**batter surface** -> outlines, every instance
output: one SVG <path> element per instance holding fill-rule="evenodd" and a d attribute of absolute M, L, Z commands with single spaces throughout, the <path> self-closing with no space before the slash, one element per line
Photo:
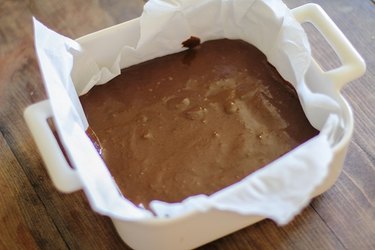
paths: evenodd
<path fill-rule="evenodd" d="M 170 202 L 178 202 L 189 196 L 197 194 L 211 194 L 239 180 L 274 160 L 319 133 L 307 121 L 295 92 L 290 86 L 267 61 L 266 57 L 256 48 L 242 41 L 222 39 L 203 43 L 197 47 L 183 52 L 158 58 L 123 70 L 121 75 L 104 85 L 94 87 L 90 92 L 80 98 L 91 127 L 98 137 L 102 147 L 102 156 L 124 196 L 137 204 L 142 204 L 147 207 L 149 202 L 155 199 Z"/>

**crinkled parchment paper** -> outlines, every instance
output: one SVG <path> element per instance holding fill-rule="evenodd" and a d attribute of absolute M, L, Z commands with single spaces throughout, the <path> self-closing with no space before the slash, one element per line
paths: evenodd
<path fill-rule="evenodd" d="M 115 34 L 119 39 L 110 39 L 104 50 L 109 51 L 105 60 L 97 61 L 99 51 L 93 52 L 84 48 L 77 42 L 53 32 L 34 19 L 35 44 L 44 81 L 52 108 L 57 129 L 71 161 L 79 176 L 92 208 L 99 213 L 120 219 L 135 220 L 153 217 L 177 216 L 190 211 L 206 211 L 213 208 L 232 211 L 247 215 L 258 215 L 273 219 L 280 224 L 288 223 L 309 201 L 315 189 L 327 176 L 329 164 L 333 156 L 332 137 L 339 129 L 340 120 L 338 104 L 329 97 L 311 92 L 305 84 L 304 77 L 311 60 L 310 49 L 305 33 L 299 24 L 293 18 L 288 8 L 280 0 L 179 0 L 171 1 L 151 0 L 145 6 L 144 12 L 139 20 L 140 25 L 139 34 Z M 123 197 L 101 158 L 86 135 L 85 130 L 88 125 L 77 96 L 85 93 L 97 84 L 104 84 L 120 73 L 121 68 L 183 50 L 181 42 L 193 35 L 204 41 L 222 38 L 241 39 L 258 47 L 278 70 L 284 78 L 294 85 L 298 93 L 303 107 L 310 122 L 321 131 L 319 135 L 263 168 L 248 176 L 239 182 L 224 189 L 210 196 L 202 195 L 192 196 L 179 203 L 171 204 L 159 201 L 150 202 L 154 213 L 136 206 Z M 117 44 L 125 36 L 139 36 L 134 44 Z M 317 114 L 325 119 L 316 118 Z"/>

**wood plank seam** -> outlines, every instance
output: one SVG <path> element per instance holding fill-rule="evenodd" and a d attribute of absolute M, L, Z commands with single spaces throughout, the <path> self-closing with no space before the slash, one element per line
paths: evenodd
<path fill-rule="evenodd" d="M 362 189 L 355 181 L 350 174 L 348 174 L 344 169 L 342 173 L 343 174 L 344 174 L 353 185 L 354 186 L 357 188 L 366 199 L 367 202 L 374 208 L 375 208 L 375 205 L 367 195 L 367 192 Z"/>
<path fill-rule="evenodd" d="M 340 238 L 335 232 L 329 225 L 325 220 L 320 214 L 318 210 L 316 209 L 315 208 L 313 203 L 311 203 L 310 206 L 316 213 L 324 224 L 325 224 L 329 231 L 332 233 L 339 243 L 344 249 L 348 250 L 348 249 L 341 240 Z"/>
<path fill-rule="evenodd" d="M 364 147 L 360 144 L 358 143 L 354 140 L 352 140 L 352 143 L 356 145 L 369 159 L 369 161 L 375 164 L 375 155 L 373 155 Z M 374 165 L 370 166 L 374 168 L 375 167 Z"/>

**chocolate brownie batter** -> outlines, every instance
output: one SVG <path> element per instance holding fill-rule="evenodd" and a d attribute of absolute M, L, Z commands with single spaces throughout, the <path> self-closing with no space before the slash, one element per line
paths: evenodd
<path fill-rule="evenodd" d="M 265 56 L 256 48 L 242 41 L 222 39 L 203 43 L 193 49 L 155 59 L 123 70 L 121 75 L 104 85 L 94 87 L 89 93 L 80 98 L 91 127 L 99 138 L 102 148 L 102 156 L 124 196 L 137 204 L 142 204 L 147 207 L 150 201 L 155 199 L 170 202 L 178 202 L 189 196 L 199 194 L 211 194 L 239 180 L 274 160 L 319 133 L 307 121 L 295 92 L 292 88 L 267 61 Z"/>

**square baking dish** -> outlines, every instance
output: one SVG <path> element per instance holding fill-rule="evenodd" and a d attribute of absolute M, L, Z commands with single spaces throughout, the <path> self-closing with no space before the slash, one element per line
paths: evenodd
<path fill-rule="evenodd" d="M 365 65 L 363 60 L 343 34 L 321 8 L 314 4 L 307 4 L 290 11 L 300 23 L 309 22 L 315 26 L 336 52 L 342 62 L 342 66 L 326 72 L 321 69 L 314 58 L 305 76 L 306 83 L 315 92 L 328 95 L 338 102 L 342 110 L 344 133 L 334 147 L 334 158 L 330 165 L 328 177 L 324 181 L 314 192 L 311 198 L 317 196 L 331 187 L 338 177 L 341 171 L 347 150 L 353 131 L 353 116 L 350 106 L 340 93 L 341 88 L 349 82 L 361 76 L 365 70 Z M 212 209 L 206 212 L 192 212 L 173 218 L 154 218 L 136 221 L 129 221 L 111 217 L 113 223 L 122 239 L 131 247 L 135 249 L 191 249 L 207 243 L 264 219 L 260 216 L 247 216 L 232 212 Z M 70 167 L 65 158 L 62 151 L 53 134 L 47 120 L 53 116 L 49 101 L 47 100 L 29 106 L 25 111 L 24 116 L 39 150 L 48 172 L 54 184 L 60 191 L 68 193 L 76 191 L 83 188 L 75 170 Z M 77 39 L 83 48 L 93 54 L 98 62 L 105 61 L 115 53 L 123 44 L 134 45 L 139 38 L 139 19 L 137 18 L 85 36 Z M 114 39 L 118 33 L 125 34 L 120 42 L 111 47 L 105 46 L 107 39 Z"/>

